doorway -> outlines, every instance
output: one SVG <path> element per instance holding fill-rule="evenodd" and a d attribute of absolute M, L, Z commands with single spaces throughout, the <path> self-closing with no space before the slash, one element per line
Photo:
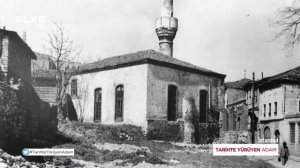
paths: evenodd
<path fill-rule="evenodd" d="M 274 134 L 275 134 L 275 137 L 276 143 L 280 144 L 280 133 L 278 129 L 277 128 Z"/>

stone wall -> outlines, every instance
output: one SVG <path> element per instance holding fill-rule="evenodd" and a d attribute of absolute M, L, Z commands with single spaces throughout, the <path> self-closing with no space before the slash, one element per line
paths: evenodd
<path fill-rule="evenodd" d="M 168 86 L 172 85 L 177 87 L 177 112 L 176 117 L 177 121 L 182 121 L 183 130 L 177 127 L 178 133 L 174 135 L 182 134 L 182 139 L 178 138 L 178 141 L 189 143 L 212 143 L 214 139 L 219 136 L 219 114 L 222 109 L 224 109 L 224 100 L 225 90 L 223 83 L 224 79 L 204 74 L 200 74 L 164 67 L 154 65 L 150 64 L 148 70 L 147 100 L 147 120 L 159 120 L 160 123 L 170 123 L 165 125 L 163 130 L 168 130 L 173 122 L 167 121 L 168 107 Z M 199 125 L 200 93 L 201 89 L 207 91 L 208 93 L 207 109 L 209 110 L 207 114 L 208 121 L 206 126 Z M 195 120 L 188 125 L 185 119 L 186 108 L 182 105 L 185 104 L 185 97 L 188 93 L 193 100 L 193 104 L 188 109 L 195 111 L 191 120 Z M 157 135 L 162 138 L 164 134 L 170 134 L 170 133 L 163 131 L 162 135 Z M 159 131 L 160 125 L 154 125 Z M 153 131 L 149 124 L 150 130 L 148 127 L 148 131 Z M 160 140 L 166 140 L 165 138 Z M 154 134 L 150 132 L 149 134 Z M 178 132 L 182 131 L 183 133 Z"/>
<path fill-rule="evenodd" d="M 0 81 L 2 81 L 7 80 L 7 76 L 8 66 L 8 46 L 9 40 L 8 42 L 8 37 L 3 37 L 1 42 L 2 44 L 2 50 L 0 57 Z"/>
<path fill-rule="evenodd" d="M 14 139 L 16 139 L 22 137 L 22 136 L 25 131 L 25 124 L 26 112 L 21 109 L 17 109 L 20 105 L 16 92 L 12 89 L 8 87 L 4 84 L 0 82 L 0 112 L 1 110 L 0 117 L 0 148 L 4 148 L 6 144 Z"/>
<path fill-rule="evenodd" d="M 227 131 L 223 133 L 220 138 L 220 142 L 218 143 L 231 144 L 247 144 L 249 141 L 249 132 L 247 131 Z"/>
<path fill-rule="evenodd" d="M 148 68 L 147 102 L 147 119 L 151 120 L 156 119 L 163 120 L 167 120 L 168 85 L 173 85 L 177 87 L 177 112 L 176 117 L 177 119 L 182 118 L 182 104 L 186 93 L 191 93 L 194 98 L 196 107 L 199 112 L 200 106 L 200 97 L 199 93 L 201 89 L 209 92 L 207 105 L 215 109 L 220 109 L 224 108 L 224 95 L 225 95 L 223 83 L 224 79 L 207 75 L 198 74 L 170 68 L 158 66 L 150 64 Z"/>
<path fill-rule="evenodd" d="M 184 130 L 185 124 L 183 120 L 172 121 L 158 120 L 148 120 L 147 134 L 147 138 L 151 140 L 160 140 L 176 142 L 180 142 L 191 143 L 190 141 L 188 142 L 185 141 L 186 137 L 185 136 Z M 196 128 L 194 133 L 195 137 L 194 136 L 195 139 L 193 143 L 200 144 L 207 144 L 212 143 L 215 139 L 219 138 L 219 126 L 218 124 L 214 124 L 210 123 L 212 124 L 199 124 L 199 125 L 197 129 Z"/>
<path fill-rule="evenodd" d="M 227 108 L 228 110 L 229 111 L 225 114 L 224 112 L 225 118 L 223 127 L 223 131 L 227 131 L 231 130 L 236 131 L 247 131 L 248 129 L 248 113 L 247 104 L 246 106 L 245 102 L 241 102 L 238 104 L 232 105 Z M 227 121 L 225 120 L 228 119 Z"/>
<path fill-rule="evenodd" d="M 7 84 L 0 82 L 0 107 L 1 111 L 0 116 L 0 148 L 10 150 L 10 148 L 13 148 L 18 145 L 25 144 L 30 144 L 33 138 L 37 138 L 46 134 L 51 134 L 56 132 L 57 128 L 56 110 L 55 107 L 50 107 L 48 103 L 43 102 L 36 94 L 32 86 L 22 83 L 18 86 L 13 87 Z"/>
<path fill-rule="evenodd" d="M 2 51 L 0 57 L 0 132 L 0 147 L 8 151 L 15 151 L 20 148 L 25 144 L 28 146 L 32 143 L 34 138 L 38 138 L 46 134 L 48 135 L 56 132 L 57 128 L 56 113 L 55 107 L 50 107 L 48 103 L 40 100 L 32 86 L 31 69 L 31 59 L 36 57 L 31 50 L 21 39 L 16 32 L 6 31 L 1 41 L 2 47 Z"/>
<path fill-rule="evenodd" d="M 153 140 L 161 140 L 177 142 L 182 142 L 184 138 L 183 132 L 184 128 L 184 123 L 182 120 L 174 121 L 169 122 L 165 120 L 148 120 L 147 134 L 147 138 Z"/>
<path fill-rule="evenodd" d="M 20 40 L 10 40 L 12 39 L 9 40 L 8 51 L 9 56 L 8 63 L 8 76 L 9 80 L 11 77 L 14 81 L 18 81 L 20 78 L 23 82 L 30 83 L 32 82 L 31 75 L 31 55 L 29 55 L 29 53 L 20 48 L 21 44 L 19 44 L 24 42 Z"/>
<path fill-rule="evenodd" d="M 212 143 L 215 139 L 219 138 L 219 125 L 216 123 L 210 123 L 206 124 L 204 123 L 200 123 L 199 126 L 199 139 L 198 143 L 201 144 L 208 144 Z"/>

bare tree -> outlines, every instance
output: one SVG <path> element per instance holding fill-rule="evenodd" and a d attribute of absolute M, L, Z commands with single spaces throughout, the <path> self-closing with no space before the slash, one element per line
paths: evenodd
<path fill-rule="evenodd" d="M 66 101 L 65 99 L 66 95 L 66 90 L 71 71 L 69 66 L 73 66 L 74 62 L 73 60 L 77 60 L 78 59 L 82 49 L 82 47 L 78 45 L 70 38 L 61 24 L 55 23 L 54 22 L 54 26 L 55 28 L 48 35 L 48 40 L 46 49 L 48 50 L 49 55 L 53 58 L 53 62 L 55 63 L 57 75 L 56 80 L 57 93 L 56 96 L 56 103 L 57 103 L 59 119 L 61 119 L 63 110 L 63 106 Z"/>
<path fill-rule="evenodd" d="M 88 98 L 89 83 L 84 83 L 81 78 L 80 83 L 78 83 L 78 91 L 79 95 L 75 96 L 74 103 L 76 103 L 78 108 L 79 115 L 78 116 L 78 121 L 82 123 L 83 122 L 85 118 L 87 113 L 85 112 L 86 110 L 87 104 L 89 99 Z"/>
<path fill-rule="evenodd" d="M 296 4 L 300 1 L 299 0 L 295 0 L 293 4 L 289 6 L 284 7 L 278 11 L 278 16 L 274 24 L 274 26 L 280 27 L 280 31 L 275 35 L 275 39 L 279 39 L 284 38 L 285 40 L 284 47 L 291 53 L 293 50 L 295 45 L 299 43 L 300 39 L 299 25 L 300 23 L 300 7 Z"/>

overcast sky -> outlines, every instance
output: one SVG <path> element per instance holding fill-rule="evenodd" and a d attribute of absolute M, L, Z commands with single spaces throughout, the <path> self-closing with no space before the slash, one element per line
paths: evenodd
<path fill-rule="evenodd" d="M 266 76 L 274 75 L 300 65 L 299 49 L 291 56 L 286 56 L 282 43 L 272 41 L 276 29 L 270 25 L 275 18 L 278 9 L 290 4 L 290 0 L 174 0 L 174 16 L 179 19 L 179 29 L 174 42 L 174 57 L 187 62 L 222 73 L 227 75 L 226 81 L 238 80 L 244 77 L 244 70 L 246 69 L 248 78 L 252 78 L 252 72 L 256 72 L 257 78 L 261 78 L 261 71 Z M 158 41 L 154 28 L 154 19 L 160 15 L 161 0 L 50 0 L 0 0 L 0 27 L 5 25 L 7 29 L 17 31 L 22 38 L 23 31 L 27 31 L 27 41 L 33 50 L 44 53 L 43 46 L 46 42 L 47 35 L 52 28 L 53 21 L 62 23 L 69 35 L 79 43 L 83 45 L 83 59 L 89 61 L 141 50 L 152 49 L 158 50 Z"/>

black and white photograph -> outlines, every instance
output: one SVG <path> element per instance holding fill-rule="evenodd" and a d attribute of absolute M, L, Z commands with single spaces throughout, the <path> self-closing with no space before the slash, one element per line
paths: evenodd
<path fill-rule="evenodd" d="M 0 168 L 132 168 L 296 168 L 300 166 L 300 0 L 50 0 L 0 0 Z"/>

